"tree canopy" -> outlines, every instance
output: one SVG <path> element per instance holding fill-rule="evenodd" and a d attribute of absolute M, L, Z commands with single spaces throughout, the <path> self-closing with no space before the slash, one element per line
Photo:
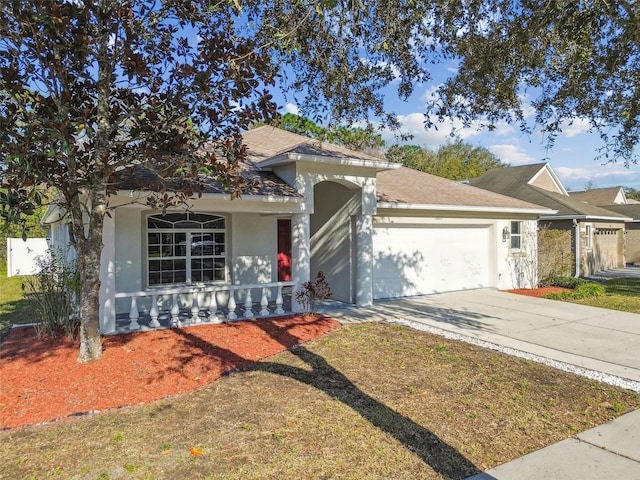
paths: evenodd
<path fill-rule="evenodd" d="M 585 120 L 602 136 L 605 147 L 601 155 L 611 160 L 637 161 L 634 153 L 640 134 L 640 7 L 635 1 L 499 0 L 486 1 L 440 0 L 419 3 L 413 0 L 383 1 L 300 0 L 295 2 L 248 2 L 250 15 L 263 42 L 271 40 L 276 60 L 292 66 L 283 85 L 300 96 L 303 114 L 326 115 L 345 119 L 349 124 L 372 115 L 386 118 L 388 124 L 396 125 L 396 118 L 385 109 L 381 87 L 395 85 L 401 98 L 408 98 L 416 86 L 432 80 L 438 65 L 447 64 L 454 72 L 435 89 L 433 100 L 425 109 L 426 127 L 431 127 L 439 119 L 458 118 L 467 126 L 477 120 L 490 130 L 501 120 L 517 124 L 525 133 L 541 127 L 550 145 L 565 125 L 577 120 Z"/>
<path fill-rule="evenodd" d="M 0 197 L 3 218 L 15 222 L 25 218 L 41 203 L 41 191 L 53 185 L 58 191 L 57 204 L 70 218 L 80 277 L 81 361 L 100 358 L 101 350 L 98 315 L 103 222 L 109 211 L 109 195 L 118 189 L 118 177 L 145 168 L 153 182 L 138 181 L 138 189 L 151 191 L 146 199 L 150 206 L 164 208 L 181 203 L 202 189 L 201 171 L 215 176 L 236 196 L 252 185 L 238 173 L 243 153 L 240 132 L 255 122 L 273 117 L 275 107 L 265 87 L 273 84 L 274 70 L 266 53 L 256 48 L 255 41 L 237 34 L 237 9 L 229 2 L 167 0 L 160 2 L 106 0 L 77 2 L 42 0 L 1 3 L 0 13 L 0 185 L 9 193 Z"/>
<path fill-rule="evenodd" d="M 440 146 L 435 153 L 418 146 L 412 145 L 401 146 L 396 144 L 387 151 L 387 159 L 394 162 L 400 163 L 410 168 L 453 180 L 464 180 L 479 177 L 492 168 L 499 168 L 509 166 L 484 147 L 474 146 L 459 139 L 453 142 Z"/>
<path fill-rule="evenodd" d="M 640 201 L 640 190 L 638 189 L 633 188 L 629 187 L 624 188 L 626 198 Z"/>
<path fill-rule="evenodd" d="M 383 87 L 396 86 L 399 97 L 407 99 L 417 85 L 431 81 L 437 64 L 456 67 L 450 77 L 438 86 L 433 101 L 424 108 L 429 128 L 439 119 L 460 118 L 465 125 L 478 120 L 491 129 L 499 119 L 517 123 L 525 132 L 541 126 L 551 141 L 567 121 L 587 119 L 605 140 L 607 158 L 633 161 L 640 133 L 640 26 L 636 1 L 500 0 L 485 1 L 437 0 L 431 2 L 363 0 L 306 0 L 267 2 L 260 0 L 76 0 L 11 0 L 0 3 L 0 185 L 10 194 L 0 197 L 1 214 L 6 221 L 19 222 L 42 202 L 41 191 L 55 185 L 60 207 L 70 217 L 81 276 L 81 360 L 98 359 L 101 350 L 97 318 L 101 241 L 104 218 L 109 212 L 108 196 L 117 189 L 116 175 L 143 168 L 153 173 L 156 181 L 138 186 L 149 191 L 149 205 L 160 208 L 178 204 L 201 190 L 203 172 L 217 177 L 235 197 L 252 185 L 237 173 L 244 154 L 239 133 L 257 122 L 271 120 L 276 110 L 267 88 L 275 84 L 299 98 L 302 113 L 323 124 L 348 125 L 381 119 L 384 125 L 398 127 L 397 118 L 385 108 Z M 363 138 L 342 134 L 344 143 L 359 145 Z"/>
<path fill-rule="evenodd" d="M 334 144 L 341 145 L 353 150 L 374 152 L 378 152 L 386 145 L 380 133 L 375 132 L 371 126 L 367 128 L 357 127 L 350 127 L 342 125 L 325 127 L 317 124 L 308 118 L 299 116 L 291 113 L 286 113 L 279 118 L 277 122 L 277 126 L 282 129 L 305 136 Z"/>

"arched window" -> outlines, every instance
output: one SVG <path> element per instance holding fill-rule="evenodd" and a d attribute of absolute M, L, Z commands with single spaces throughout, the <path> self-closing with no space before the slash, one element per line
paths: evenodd
<path fill-rule="evenodd" d="M 202 282 L 226 281 L 227 260 L 226 255 L 226 221 L 224 217 L 215 215 L 187 212 L 185 213 L 168 213 L 164 215 L 151 215 L 147 217 L 147 258 L 148 286 Z"/>

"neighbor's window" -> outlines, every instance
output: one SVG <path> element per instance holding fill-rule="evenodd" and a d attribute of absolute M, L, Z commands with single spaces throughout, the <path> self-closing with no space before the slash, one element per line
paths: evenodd
<path fill-rule="evenodd" d="M 148 286 L 197 282 L 226 281 L 226 241 L 225 218 L 220 216 L 187 212 L 189 213 L 169 213 L 165 215 L 151 215 L 147 217 L 147 242 Z"/>
<path fill-rule="evenodd" d="M 522 245 L 522 221 L 511 221 L 511 249 L 520 249 Z"/>
<path fill-rule="evenodd" d="M 592 226 L 590 225 L 585 225 L 585 248 L 589 249 L 590 248 L 592 247 Z"/>

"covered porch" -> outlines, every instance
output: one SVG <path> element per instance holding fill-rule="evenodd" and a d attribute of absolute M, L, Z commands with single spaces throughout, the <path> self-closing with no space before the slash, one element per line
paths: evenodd
<path fill-rule="evenodd" d="M 207 285 L 160 288 L 135 292 L 121 292 L 114 295 L 115 300 L 128 304 L 128 310 L 115 315 L 115 328 L 111 333 L 127 333 L 135 331 L 145 331 L 163 328 L 177 328 L 196 325 L 217 324 L 250 319 L 287 315 L 293 313 L 292 294 L 295 281 L 240 285 Z"/>

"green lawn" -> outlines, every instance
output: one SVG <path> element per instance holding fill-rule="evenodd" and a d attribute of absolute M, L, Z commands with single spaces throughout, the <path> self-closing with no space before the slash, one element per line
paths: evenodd
<path fill-rule="evenodd" d="M 381 322 L 345 325 L 320 338 L 267 359 L 196 390 L 137 407 L 118 409 L 39 426 L 0 431 L 0 479 L 227 479 L 329 479 L 460 480 L 572 436 L 640 407 L 640 395 L 540 364 L 396 325 Z"/>
<path fill-rule="evenodd" d="M 582 299 L 566 300 L 576 303 L 615 310 L 623 311 L 640 314 L 640 279 L 624 278 L 613 279 L 603 282 L 606 291 L 605 295 L 596 297 Z"/>
<path fill-rule="evenodd" d="M 24 277 L 15 277 L 7 278 L 7 273 L 6 266 L 0 268 L 0 340 L 4 339 L 12 324 L 21 323 L 28 323 L 32 321 L 32 314 L 31 303 L 25 296 L 22 287 Z"/>

